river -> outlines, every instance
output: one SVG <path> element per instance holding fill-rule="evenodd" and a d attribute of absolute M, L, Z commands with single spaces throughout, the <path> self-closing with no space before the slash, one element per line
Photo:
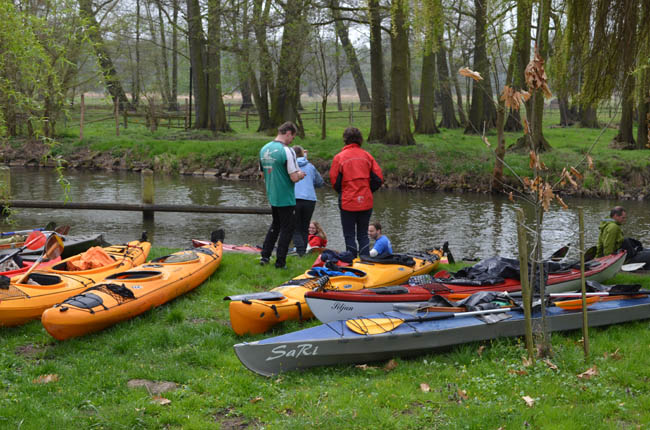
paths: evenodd
<path fill-rule="evenodd" d="M 375 194 L 373 219 L 381 222 L 384 232 L 391 240 L 395 252 L 426 249 L 441 246 L 446 240 L 456 257 L 485 257 L 497 254 L 514 258 L 517 248 L 515 209 L 523 206 L 530 219 L 530 207 L 523 203 L 511 202 L 504 196 L 438 193 L 392 189 L 382 189 Z M 112 243 L 122 243 L 139 237 L 146 230 L 154 246 L 176 248 L 188 247 L 191 238 L 208 238 L 211 230 L 221 227 L 226 230 L 226 243 L 261 245 L 271 219 L 271 215 L 242 215 L 222 214 L 156 213 L 154 222 L 143 222 L 141 212 L 29 209 L 16 208 L 12 225 L 1 224 L 1 230 L 6 231 L 43 226 L 51 221 L 72 227 L 71 234 L 103 232 L 106 240 Z M 629 219 L 624 227 L 625 235 L 641 240 L 646 246 L 650 245 L 650 213 L 645 202 L 584 199 L 564 199 L 570 208 L 564 210 L 555 205 L 544 215 L 542 237 L 545 256 L 569 242 L 573 247 L 578 245 L 578 207 L 584 207 L 586 245 L 595 245 L 600 220 L 608 218 L 611 207 L 622 204 L 627 210 Z M 263 182 L 231 181 L 205 177 L 155 174 L 155 203 L 237 206 L 267 206 Z M 65 171 L 65 180 L 69 182 L 68 199 L 75 202 L 141 203 L 141 176 L 135 172 L 115 172 Z M 12 198 L 24 200 L 64 200 L 65 191 L 53 169 L 11 168 Z M 343 250 L 344 246 L 335 192 L 326 187 L 317 191 L 318 201 L 313 218 L 321 223 L 327 233 L 330 249 Z"/>

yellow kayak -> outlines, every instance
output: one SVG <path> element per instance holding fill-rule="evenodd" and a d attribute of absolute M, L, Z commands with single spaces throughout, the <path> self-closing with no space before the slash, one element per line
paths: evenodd
<path fill-rule="evenodd" d="M 40 317 L 44 310 L 89 287 L 108 276 L 115 273 L 129 269 L 146 261 L 151 245 L 148 241 L 132 241 L 125 245 L 115 245 L 103 248 L 113 261 L 101 267 L 91 269 L 72 271 L 68 270 L 68 263 L 77 261 L 81 258 L 81 254 L 68 258 L 53 266 L 45 269 L 38 269 L 31 273 L 26 283 L 16 283 L 22 275 L 15 276 L 9 284 L 4 287 L 0 285 L 0 326 L 10 326 L 19 325 Z"/>
<path fill-rule="evenodd" d="M 55 339 L 62 340 L 101 330 L 105 328 L 138 315 L 150 309 L 161 305 L 197 287 L 216 271 L 222 258 L 222 240 L 198 248 L 178 252 L 136 267 L 131 270 L 114 274 L 108 277 L 103 281 L 75 296 L 70 297 L 62 303 L 46 310 L 41 319 L 44 327 Z"/>
<path fill-rule="evenodd" d="M 337 268 L 333 271 L 322 268 L 312 268 L 281 286 L 275 288 L 268 292 L 229 296 L 224 299 L 230 300 L 229 307 L 231 326 L 237 335 L 265 333 L 275 325 L 286 320 L 305 320 L 315 317 L 306 303 L 304 295 L 308 291 L 319 288 L 353 291 L 361 289 L 403 284 L 412 276 L 427 274 L 438 267 L 443 252 L 435 249 L 431 254 L 415 256 L 402 264 L 354 259 L 352 266 Z M 342 274 L 331 274 L 338 272 Z"/>

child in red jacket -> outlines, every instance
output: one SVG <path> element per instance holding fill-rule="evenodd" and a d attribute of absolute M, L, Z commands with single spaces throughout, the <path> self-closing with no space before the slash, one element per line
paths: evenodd
<path fill-rule="evenodd" d="M 309 226 L 308 233 L 308 242 L 309 248 L 325 248 L 327 244 L 327 237 L 324 231 L 318 222 L 312 221 Z"/>

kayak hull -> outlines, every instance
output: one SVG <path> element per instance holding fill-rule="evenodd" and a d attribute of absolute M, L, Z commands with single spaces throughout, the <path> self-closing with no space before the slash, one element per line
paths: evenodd
<path fill-rule="evenodd" d="M 521 290 L 520 280 L 508 279 L 501 283 L 487 286 L 462 285 L 445 283 L 442 278 L 439 282 L 417 286 L 406 285 L 389 289 L 366 289 L 348 292 L 340 291 L 309 291 L 305 293 L 305 299 L 314 316 L 322 322 L 327 322 L 376 313 L 390 311 L 396 303 L 423 302 L 429 300 L 433 294 L 445 295 L 456 294 L 471 294 L 481 291 L 489 291 L 512 292 Z M 619 270 L 625 259 L 625 252 L 595 259 L 593 264 L 585 272 L 586 280 L 602 282 L 613 277 Z M 550 274 L 546 286 L 546 293 L 554 293 L 577 290 L 581 283 L 579 270 L 571 270 L 570 273 Z"/>
<path fill-rule="evenodd" d="M 71 271 L 63 270 L 68 261 L 78 259 L 78 255 L 64 260 L 47 269 L 38 269 L 31 273 L 29 279 L 37 282 L 42 285 L 18 284 L 18 276 L 13 278 L 7 290 L 0 290 L 0 326 L 13 326 L 23 324 L 33 319 L 39 318 L 46 309 L 91 286 L 105 277 L 117 272 L 128 269 L 145 261 L 151 246 L 149 242 L 133 241 L 126 245 L 114 245 L 103 249 L 115 259 L 115 263 L 100 268 L 80 271 Z"/>
<path fill-rule="evenodd" d="M 283 321 L 292 320 L 306 320 L 314 317 L 305 300 L 305 293 L 313 290 L 317 279 L 310 275 L 309 270 L 288 283 L 272 289 L 272 293 L 280 293 L 282 297 L 275 297 L 268 299 L 232 300 L 229 305 L 230 319 L 233 330 L 239 335 L 264 333 Z M 371 288 L 384 286 L 404 282 L 412 276 L 428 273 L 439 265 L 438 254 L 429 259 L 414 258 L 415 266 L 409 266 L 394 264 L 381 264 L 365 263 L 355 259 L 352 265 L 345 268 L 363 272 L 363 276 L 358 277 L 350 276 L 334 276 L 329 278 L 328 289 L 341 290 L 356 290 L 366 287 Z M 304 285 L 295 285 L 302 282 Z"/>
<path fill-rule="evenodd" d="M 402 324 L 390 332 L 374 335 L 361 335 L 350 330 L 343 321 L 337 321 L 280 336 L 254 342 L 245 342 L 234 345 L 235 352 L 242 364 L 250 370 L 261 375 L 270 376 L 283 372 L 319 366 L 369 362 L 430 353 L 437 349 L 470 342 L 523 335 L 525 330 L 523 313 L 519 311 L 509 311 L 509 318 L 495 323 L 486 323 L 474 316 L 459 317 L 450 319 Z M 588 309 L 589 326 L 602 326 L 650 318 L 650 297 L 607 301 L 593 304 Z M 582 328 L 582 312 L 565 310 L 558 307 L 547 308 L 547 323 L 550 331 L 564 331 Z M 411 318 L 412 315 L 391 311 L 366 318 Z M 539 314 L 533 314 L 534 324 L 540 320 Z"/>
<path fill-rule="evenodd" d="M 197 287 L 213 274 L 219 266 L 223 252 L 220 242 L 198 248 L 192 251 L 182 251 L 135 267 L 131 270 L 114 274 L 82 293 L 69 298 L 62 303 L 46 310 L 41 319 L 44 327 L 50 335 L 59 340 L 63 340 L 102 330 L 117 323 L 134 317 L 171 300 Z M 188 258 L 181 261 L 174 260 L 173 256 L 182 256 Z"/>

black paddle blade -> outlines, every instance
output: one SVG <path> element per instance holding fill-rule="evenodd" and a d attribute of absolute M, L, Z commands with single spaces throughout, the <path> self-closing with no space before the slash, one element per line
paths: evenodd
<path fill-rule="evenodd" d="M 568 245 L 562 247 L 553 253 L 550 258 L 551 261 L 557 262 L 563 259 L 567 254 L 569 250 L 569 245 L 571 244 L 566 244 Z"/>
<path fill-rule="evenodd" d="M 148 235 L 147 231 L 143 231 L 141 234 L 140 242 L 144 242 L 148 241 Z"/>
<path fill-rule="evenodd" d="M 455 260 L 449 248 L 447 240 L 443 245 L 442 249 L 445 256 L 446 255 L 447 256 L 449 264 L 454 264 L 455 262 Z"/>
<path fill-rule="evenodd" d="M 5 290 L 9 289 L 10 283 L 10 278 L 6 276 L 2 275 L 0 275 L 0 289 L 5 289 Z"/>
<path fill-rule="evenodd" d="M 210 239 L 212 243 L 223 242 L 225 238 L 225 232 L 223 229 L 219 229 L 212 232 L 211 235 Z"/>
<path fill-rule="evenodd" d="M 585 262 L 593 260 L 595 258 L 597 250 L 597 246 L 593 246 L 591 247 L 585 251 L 584 258 L 584 260 Z"/>
<path fill-rule="evenodd" d="M 609 293 L 615 294 L 620 293 L 624 293 L 637 292 L 640 290 L 641 286 L 640 284 L 617 284 L 615 285 L 614 285 L 610 288 Z"/>
<path fill-rule="evenodd" d="M 44 229 L 46 231 L 53 231 L 56 227 L 56 223 L 52 221 L 48 223 L 47 223 Z"/>

